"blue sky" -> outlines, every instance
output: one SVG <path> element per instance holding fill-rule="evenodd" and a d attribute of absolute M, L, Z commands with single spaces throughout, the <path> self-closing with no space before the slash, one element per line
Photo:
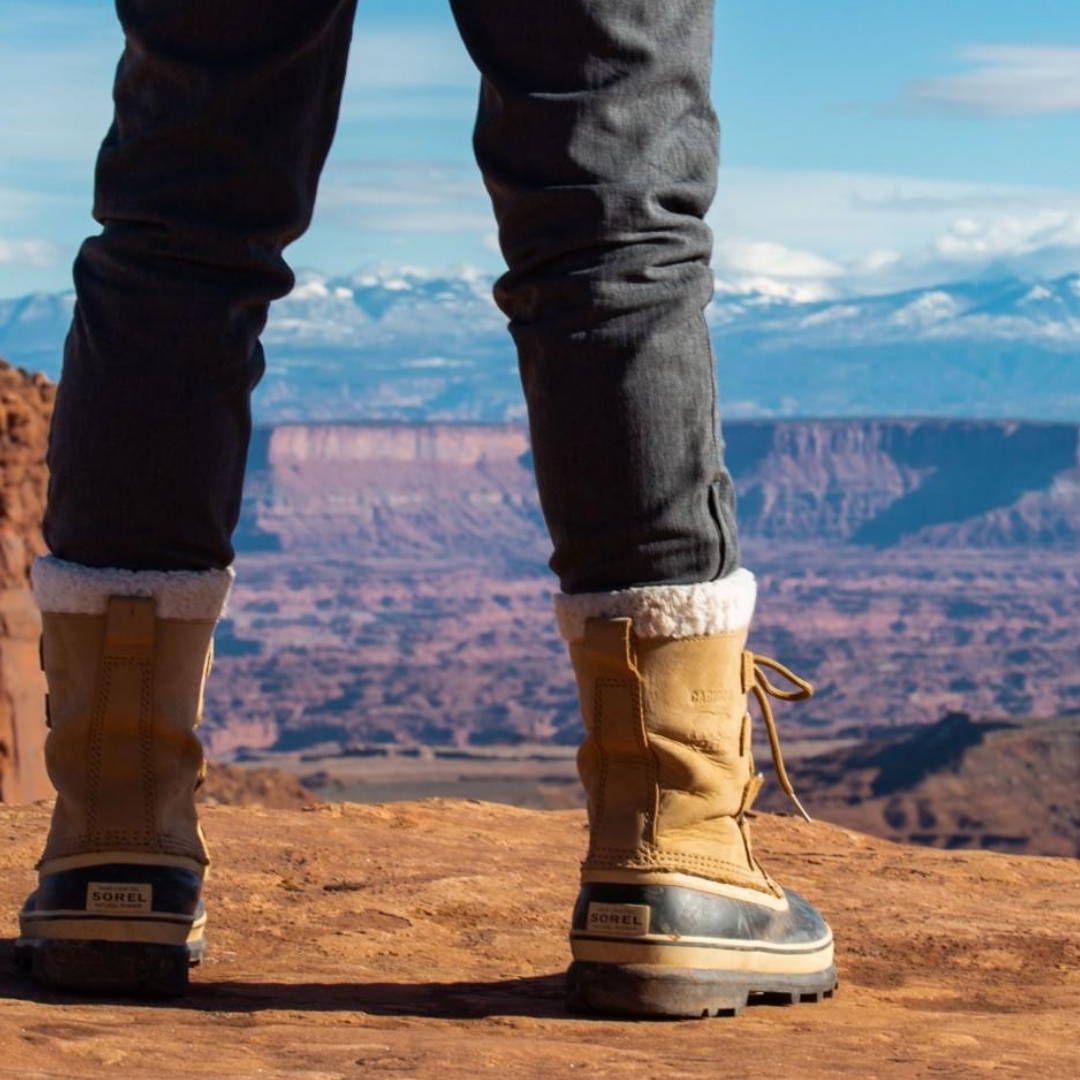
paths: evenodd
<path fill-rule="evenodd" d="M 1003 271 L 1046 277 L 1080 268 L 1080 2 L 1047 0 L 1025 5 L 995 0 L 719 0 L 714 90 L 724 132 L 721 191 L 710 219 L 717 233 L 716 273 L 733 288 L 760 288 L 800 297 L 871 292 Z M 362 0 L 338 139 L 325 173 L 315 225 L 291 251 L 292 264 L 340 274 L 377 262 L 499 270 L 489 209 L 470 155 L 469 135 L 476 96 L 476 75 L 456 36 L 446 0 Z M 68 287 L 70 262 L 80 239 L 96 228 L 89 214 L 93 154 L 109 122 L 111 74 L 123 42 L 107 0 L 3 0 L 0 4 L 0 140 L 0 297 Z"/>

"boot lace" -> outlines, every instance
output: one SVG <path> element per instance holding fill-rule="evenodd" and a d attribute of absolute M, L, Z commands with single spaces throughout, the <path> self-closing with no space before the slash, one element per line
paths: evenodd
<path fill-rule="evenodd" d="M 781 787 L 794 804 L 803 818 L 808 822 L 812 820 L 797 796 L 787 772 L 781 749 L 778 731 L 769 698 L 785 701 L 799 701 L 808 699 L 815 693 L 812 685 L 775 660 L 747 651 L 744 655 L 744 680 L 747 689 L 753 692 L 758 702 L 768 735 L 775 772 Z M 775 685 L 769 678 L 766 669 L 778 675 L 791 684 L 795 689 L 784 689 Z"/>

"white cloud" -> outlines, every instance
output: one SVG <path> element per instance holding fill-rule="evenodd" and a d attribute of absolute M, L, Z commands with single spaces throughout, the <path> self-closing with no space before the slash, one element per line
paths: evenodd
<path fill-rule="evenodd" d="M 732 168 L 722 171 L 722 190 L 708 220 L 716 236 L 714 271 L 720 289 L 729 295 L 806 302 L 940 285 L 988 270 L 1038 277 L 1057 276 L 1080 269 L 1080 248 L 1074 236 L 1080 221 L 1080 192 L 869 174 Z M 376 257 L 385 253 L 388 233 L 416 239 L 403 259 L 435 264 L 476 261 L 495 273 L 501 269 L 490 204 L 473 163 L 444 163 L 332 161 L 322 184 L 316 226 L 323 225 L 323 246 L 318 254 L 304 253 L 303 262 L 334 272 L 347 273 L 370 251 Z M 340 255 L 332 260 L 326 257 L 326 236 L 340 237 Z M 367 235 L 381 238 L 366 249 L 357 244 Z"/>
<path fill-rule="evenodd" d="M 733 297 L 753 297 L 806 303 L 852 296 L 880 294 L 949 283 L 985 274 L 1026 278 L 1053 278 L 1080 271 L 1080 209 L 1049 209 L 953 217 L 932 232 L 916 233 L 905 250 L 874 249 L 833 260 L 801 248 L 789 248 L 773 241 L 742 239 L 719 243 L 715 263 L 718 293 Z M 897 325 L 926 326 L 953 314 L 950 297 L 943 293 L 931 293 L 928 301 L 899 315 Z"/>
<path fill-rule="evenodd" d="M 966 262 L 980 262 L 996 259 L 1030 255 L 1047 249 L 1080 248 L 1080 213 L 1054 210 L 1042 210 L 1023 215 L 1002 215 L 985 221 L 966 217 L 957 220 L 949 230 L 935 240 L 933 247 L 935 253 L 948 260 Z"/>
<path fill-rule="evenodd" d="M 1040 303 L 1048 300 L 1052 301 L 1056 300 L 1053 293 L 1047 288 L 1041 285 L 1037 285 L 1030 290 L 1020 302 L 1021 305 L 1034 304 Z"/>
<path fill-rule="evenodd" d="M 829 280 L 843 275 L 843 267 L 806 249 L 793 248 L 771 240 L 740 238 L 722 241 L 717 247 L 713 266 L 717 274 L 717 291 L 722 294 L 747 296 L 807 303 L 830 298 L 837 295 Z"/>
<path fill-rule="evenodd" d="M 846 274 L 839 282 L 848 292 L 877 293 L 947 283 L 987 274 L 1025 278 L 1055 278 L 1080 271 L 1080 209 L 1030 209 L 954 217 L 932 234 L 920 238 L 895 258 L 875 260 L 866 257 L 845 263 Z"/>
<path fill-rule="evenodd" d="M 722 241 L 718 248 L 716 263 L 721 269 L 727 269 L 742 275 L 759 275 L 783 279 L 815 279 L 837 277 L 843 270 L 836 264 L 809 251 L 792 248 L 772 241 L 738 239 Z"/>
<path fill-rule="evenodd" d="M 842 275 L 823 278 L 843 290 L 883 292 L 896 288 L 932 285 L 941 280 L 929 260 L 946 261 L 933 246 L 938 239 L 951 233 L 958 220 L 967 218 L 986 224 L 1010 218 L 1025 219 L 1036 213 L 1080 217 L 1080 192 L 1060 189 L 861 173 L 820 172 L 732 167 L 722 170 L 719 196 L 707 219 L 715 231 L 719 253 L 727 242 L 744 238 L 773 241 L 792 251 L 808 252 L 843 269 Z M 1053 271 L 1061 260 L 1049 259 L 1039 273 Z M 973 259 L 965 265 L 965 274 L 975 264 Z M 1080 267 L 1064 265 L 1062 272 Z"/>
<path fill-rule="evenodd" d="M 857 265 L 859 269 L 871 274 L 895 267 L 901 261 L 902 257 L 900 253 L 892 250 L 875 249 L 862 256 Z"/>
<path fill-rule="evenodd" d="M 840 304 L 824 308 L 800 320 L 800 326 L 807 329 L 847 322 L 857 318 L 862 314 L 862 310 L 858 305 Z"/>
<path fill-rule="evenodd" d="M 799 297 L 880 294 L 912 288 L 927 288 L 985 273 L 1048 279 L 1080 270 L 1080 192 L 1059 189 L 868 174 L 730 168 L 723 171 L 720 195 L 708 218 L 717 238 L 716 276 L 742 289 L 752 277 L 769 277 L 771 293 L 797 283 Z"/>
<path fill-rule="evenodd" d="M 1023 342 L 1027 344 L 1038 342 L 1049 347 L 1074 349 L 1080 341 L 1080 320 L 1070 319 L 1039 321 L 1013 315 L 973 314 L 954 320 L 945 320 L 921 329 L 925 337 L 940 339 L 956 339 Z"/>
<path fill-rule="evenodd" d="M 784 280 L 762 276 L 744 276 L 740 277 L 719 277 L 714 281 L 717 297 L 746 297 L 752 301 L 786 301 L 796 303 L 813 303 L 835 298 L 837 290 L 825 282 L 810 280 Z M 721 309 L 714 305 L 710 312 L 713 319 L 723 321 L 734 311 L 740 311 L 744 309 L 727 306 Z"/>
<path fill-rule="evenodd" d="M 60 256 L 59 249 L 52 243 L 41 240 L 7 240 L 0 238 L 0 265 L 39 269 L 52 267 L 58 263 Z"/>
<path fill-rule="evenodd" d="M 954 75 L 925 79 L 912 83 L 905 92 L 905 99 L 910 103 L 988 116 L 1011 117 L 1075 113 L 1080 111 L 1080 48 L 1051 46 L 981 45 L 964 48 L 958 54 L 959 59 L 973 65 L 975 69 Z"/>

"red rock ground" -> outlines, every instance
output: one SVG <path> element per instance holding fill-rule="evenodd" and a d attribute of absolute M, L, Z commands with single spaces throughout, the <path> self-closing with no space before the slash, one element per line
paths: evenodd
<path fill-rule="evenodd" d="M 286 1077 L 319 1080 L 389 1075 L 447 1080 L 479 1077 L 702 1078 L 814 1078 L 1033 1077 L 1072 1080 L 1080 1073 L 1080 866 L 1073 860 L 906 848 L 827 825 L 764 816 L 755 827 L 759 850 L 784 881 L 813 897 L 829 915 L 838 938 L 842 989 L 833 1001 L 814 1006 L 750 1008 L 741 1018 L 661 1024 L 567 1017 L 562 1008 L 562 972 L 568 958 L 564 932 L 585 834 L 580 812 L 539 813 L 480 803 L 436 801 L 375 806 L 325 804 L 306 812 L 208 806 L 203 815 L 216 858 L 208 893 L 212 922 L 212 955 L 196 973 L 189 997 L 171 1006 L 76 1001 L 37 991 L 14 971 L 15 908 L 32 884 L 31 867 L 47 827 L 47 806 L 0 807 L 0 910 L 5 912 L 0 953 L 0 1075 L 30 1080 L 89 1077 L 226 1078 Z"/>

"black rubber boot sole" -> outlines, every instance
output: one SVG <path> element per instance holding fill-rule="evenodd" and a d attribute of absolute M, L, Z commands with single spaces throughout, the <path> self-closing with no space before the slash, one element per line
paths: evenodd
<path fill-rule="evenodd" d="M 101 941 L 61 940 L 42 940 L 35 942 L 16 945 L 16 962 L 40 985 L 50 989 L 82 994 L 168 999 L 183 996 L 189 989 L 189 968 L 201 960 L 206 943 L 202 941 L 190 946 Z"/>
<path fill-rule="evenodd" d="M 567 1008 L 571 1013 L 676 1019 L 698 1018 L 725 1015 L 736 1016 L 749 1004 L 789 1005 L 818 1002 L 833 995 L 837 986 L 836 968 L 804 975 L 756 975 L 744 972 L 703 971 L 667 968 L 661 965 L 619 965 L 574 960 L 567 974 Z"/>

